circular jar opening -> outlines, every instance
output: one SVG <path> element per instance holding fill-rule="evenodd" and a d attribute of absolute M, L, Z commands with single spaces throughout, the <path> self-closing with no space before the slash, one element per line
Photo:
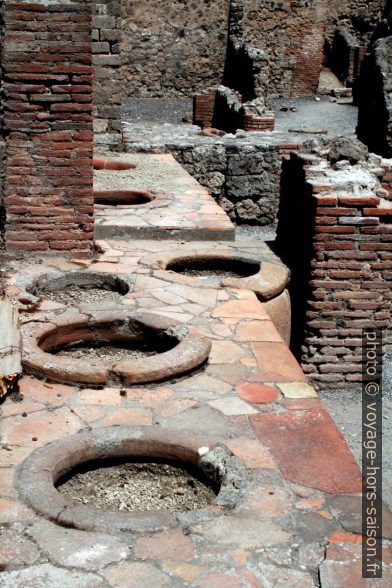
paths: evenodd
<path fill-rule="evenodd" d="M 200 366 L 207 360 L 211 350 L 211 341 L 190 327 L 175 323 L 170 319 L 153 314 L 133 312 L 118 308 L 113 310 L 80 311 L 53 317 L 49 323 L 27 323 L 22 330 L 23 342 L 23 365 L 32 372 L 59 381 L 98 385 L 117 384 L 128 385 L 164 381 L 189 373 Z"/>
<path fill-rule="evenodd" d="M 34 451 L 18 468 L 15 483 L 22 500 L 40 514 L 59 525 L 90 531 L 154 532 L 177 526 L 178 520 L 175 513 L 179 513 L 202 508 L 211 503 L 233 510 L 246 486 L 246 468 L 226 448 L 208 443 L 205 438 L 198 438 L 192 434 L 156 427 L 133 428 L 128 426 L 120 426 L 85 431 L 59 439 Z"/>
<path fill-rule="evenodd" d="M 210 504 L 219 492 L 220 484 L 210 479 L 198 468 L 194 465 L 177 462 L 167 462 L 160 460 L 140 459 L 131 462 L 123 460 L 99 460 L 82 464 L 57 481 L 55 486 L 60 493 L 80 504 L 90 505 L 97 509 L 132 512 L 139 511 L 164 510 L 171 512 L 184 512 L 206 507 Z"/>
<path fill-rule="evenodd" d="M 122 329 L 111 333 L 105 326 L 93 325 L 86 327 L 86 325 L 76 325 L 72 331 L 58 329 L 54 334 L 50 334 L 41 338 L 38 343 L 40 348 L 46 352 L 54 355 L 77 359 L 104 361 L 108 365 L 130 359 L 141 359 L 164 353 L 172 349 L 178 344 L 178 340 L 164 332 L 158 332 L 153 329 L 134 324 L 131 328 Z"/>
<path fill-rule="evenodd" d="M 149 358 L 168 351 L 174 347 L 176 342 L 171 339 L 159 338 L 150 338 L 146 337 L 140 340 L 128 341 L 114 341 L 109 343 L 105 341 L 93 341 L 89 343 L 83 340 L 75 343 L 71 343 L 63 347 L 49 349 L 45 350 L 58 356 L 77 359 L 83 359 L 87 361 L 98 359 L 105 362 L 109 365 L 114 363 L 131 359 L 140 359 Z"/>
<path fill-rule="evenodd" d="M 131 190 L 96 190 L 94 193 L 94 201 L 96 205 L 113 206 L 137 206 L 150 203 L 154 200 L 155 196 L 152 192 L 144 190 L 133 189 Z"/>
<path fill-rule="evenodd" d="M 81 272 L 70 272 L 60 277 L 50 278 L 46 278 L 38 281 L 30 291 L 34 295 L 43 297 L 47 300 L 67 305 L 109 302 L 120 302 L 123 296 L 129 292 L 130 288 L 129 284 L 123 279 L 115 275 Z"/>
<path fill-rule="evenodd" d="M 197 258 L 191 257 L 173 260 L 167 265 L 166 269 L 185 275 L 192 277 L 197 277 L 206 278 L 210 277 L 231 278 L 240 278 L 253 276 L 260 271 L 260 263 L 236 259 L 227 259 L 219 257 L 199 257 Z"/>

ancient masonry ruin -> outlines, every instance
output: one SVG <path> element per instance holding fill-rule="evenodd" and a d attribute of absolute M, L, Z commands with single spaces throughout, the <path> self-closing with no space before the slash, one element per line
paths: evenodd
<path fill-rule="evenodd" d="M 111 588 L 300 586 L 306 588 L 362 586 L 361 472 L 340 431 L 318 396 L 333 392 L 340 398 L 360 391 L 363 378 L 363 329 L 379 329 L 384 339 L 379 359 L 392 350 L 392 3 L 388 0 L 171 0 L 20 0 L 0 0 L 0 530 L 0 587 L 57 586 Z M 383 563 L 383 580 L 367 580 L 369 588 L 392 585 L 392 514 L 379 495 L 384 521 L 378 562 Z"/>

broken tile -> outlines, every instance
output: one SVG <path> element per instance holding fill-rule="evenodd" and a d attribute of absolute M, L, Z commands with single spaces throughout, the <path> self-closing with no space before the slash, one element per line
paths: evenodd
<path fill-rule="evenodd" d="M 257 414 L 250 418 L 256 433 L 263 445 L 269 448 L 285 479 L 332 494 L 338 493 L 357 492 L 361 491 L 362 485 L 362 476 L 341 434 L 325 410 L 311 410 L 298 414 L 294 410 L 279 414 Z M 344 477 L 340 474 L 344 470 Z"/>
<path fill-rule="evenodd" d="M 249 440 L 233 439 L 226 443 L 227 446 L 234 455 L 240 459 L 243 460 L 247 468 L 256 469 L 275 469 L 276 465 L 273 460 L 268 450 L 264 447 L 256 440 Z"/>
<path fill-rule="evenodd" d="M 253 384 L 243 384 L 236 389 L 239 395 L 243 400 L 256 404 L 262 404 L 272 402 L 277 399 L 278 391 L 274 387 L 268 386 L 264 386 Z"/>

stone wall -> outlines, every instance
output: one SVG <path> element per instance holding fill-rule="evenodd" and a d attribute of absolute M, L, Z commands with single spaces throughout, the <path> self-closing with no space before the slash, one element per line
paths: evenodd
<path fill-rule="evenodd" d="M 392 36 L 377 41 L 372 48 L 371 52 L 366 58 L 357 91 L 357 99 L 359 110 L 357 133 L 359 138 L 373 151 L 386 157 L 392 157 Z"/>
<path fill-rule="evenodd" d="M 313 95 L 317 89 L 323 58 L 324 34 L 326 23 L 326 13 L 324 3 L 320 0 L 301 1 L 277 0 L 242 0 L 244 11 L 243 30 L 244 42 L 254 47 L 263 49 L 267 52 L 270 62 L 270 70 L 269 90 L 272 95 L 283 96 L 304 96 Z"/>
<path fill-rule="evenodd" d="M 279 189 L 282 160 L 291 151 L 299 148 L 298 144 L 287 144 L 277 145 L 234 145 L 221 144 L 193 146 L 171 149 L 174 156 L 201 185 L 205 186 L 221 205 L 236 224 L 269 225 L 276 222 L 279 200 Z"/>
<path fill-rule="evenodd" d="M 364 52 L 357 38 L 346 29 L 339 26 L 335 31 L 331 46 L 328 52 L 327 61 L 328 65 L 338 78 L 347 86 L 352 86 L 358 77 Z"/>
<path fill-rule="evenodd" d="M 93 14 L 92 21 L 92 44 L 94 76 L 93 95 L 93 110 L 95 139 L 98 143 L 102 142 L 108 145 L 117 145 L 121 140 L 122 79 L 121 56 L 122 25 L 121 18 L 121 0 L 107 0 L 103 2 L 92 2 L 92 9 Z"/>
<path fill-rule="evenodd" d="M 189 2 L 178 0 L 169 3 L 158 0 L 110 0 L 93 2 L 94 19 L 93 44 L 97 87 L 102 85 L 101 96 L 95 103 L 97 110 L 104 110 L 105 95 L 108 99 L 105 116 L 100 117 L 103 122 L 97 124 L 100 129 L 105 120 L 115 127 L 115 118 L 111 114 L 119 105 L 119 78 L 124 92 L 124 100 L 133 97 L 186 97 L 215 90 L 222 83 L 241 92 L 245 100 L 255 97 L 247 95 L 247 87 L 240 88 L 226 81 L 227 75 L 241 78 L 248 69 L 256 84 L 261 82 L 272 96 L 309 96 L 315 94 L 324 57 L 324 39 L 331 54 L 336 31 L 339 27 L 356 40 L 360 49 L 367 47 L 377 25 L 386 0 L 264 0 L 196 0 Z M 268 54 L 271 66 L 270 79 L 257 81 L 257 73 L 252 72 L 252 61 L 246 53 L 248 49 L 254 51 L 262 50 Z M 240 59 L 233 59 L 233 39 L 237 47 Z"/>
<path fill-rule="evenodd" d="M 340 27 L 345 29 L 356 38 L 360 45 L 364 46 L 368 46 L 379 21 L 380 17 L 384 10 L 387 0 L 328 0 L 329 17 L 326 32 L 326 38 L 329 43 L 332 43 L 336 28 Z"/>
<path fill-rule="evenodd" d="M 227 133 L 236 133 L 237 130 L 243 128 L 243 111 L 242 96 L 232 89 L 225 86 L 219 86 L 216 93 L 212 123 L 213 128 L 222 130 Z"/>
<path fill-rule="evenodd" d="M 227 42 L 229 0 L 208 0 L 188 2 L 177 0 L 166 2 L 159 0 L 122 0 L 123 20 L 123 52 L 124 74 L 123 80 L 125 96 L 190 96 L 216 87 L 222 81 Z"/>
<path fill-rule="evenodd" d="M 73 256 L 86 256 L 93 248 L 92 123 L 91 6 L 89 1 L 65 2 L 14 2 L 6 0 L 3 51 L 4 129 L 6 144 L 6 164 L 4 190 L 6 213 L 5 241 L 7 249 L 46 252 L 71 251 Z"/>
<path fill-rule="evenodd" d="M 353 86 L 359 76 L 366 51 L 375 35 L 386 4 L 386 0 L 372 0 L 368 1 L 362 0 L 350 0 L 346 2 L 332 0 L 330 8 L 330 17 L 327 24 L 325 49 L 326 55 L 326 63 L 338 77 L 348 86 Z"/>
<path fill-rule="evenodd" d="M 4 245 L 5 216 L 5 212 L 3 198 L 3 187 L 5 164 L 5 147 L 3 135 L 3 90 L 2 69 L 0 66 L 0 249 L 3 249 Z M 0 0 L 0 64 L 2 63 L 3 57 L 4 17 L 4 1 Z"/>
<path fill-rule="evenodd" d="M 388 0 L 381 20 L 373 36 L 373 40 L 368 53 L 365 57 L 360 76 L 355 88 L 354 96 L 359 108 L 357 133 L 360 139 L 373 151 L 387 157 L 392 157 L 392 0 Z"/>
<path fill-rule="evenodd" d="M 369 327 L 382 329 L 390 341 L 392 259 L 392 227 L 391 223 L 392 203 L 386 199 L 387 193 L 379 183 L 386 171 L 381 166 L 381 158 L 371 157 L 368 162 L 351 166 L 345 163 L 332 170 L 329 163 L 316 156 L 292 154 L 290 160 L 284 164 L 277 244 L 284 259 L 292 271 L 290 290 L 293 308 L 293 350 L 301 361 L 304 370 L 312 380 L 322 387 L 354 385 L 362 380 L 362 354 L 361 341 L 362 329 Z"/>

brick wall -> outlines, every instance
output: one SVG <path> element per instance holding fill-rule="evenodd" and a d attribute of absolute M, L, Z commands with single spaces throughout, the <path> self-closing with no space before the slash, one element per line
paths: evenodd
<path fill-rule="evenodd" d="M 250 132 L 273 131 L 275 127 L 275 116 L 272 112 L 268 115 L 264 116 L 258 116 L 251 114 L 244 114 L 243 121 L 243 130 Z"/>
<path fill-rule="evenodd" d="M 123 88 L 121 50 L 122 31 L 121 10 L 121 0 L 108 0 L 104 2 L 92 2 L 92 9 L 93 14 L 92 21 L 92 43 L 94 79 L 93 98 L 93 110 L 95 139 L 97 143 L 103 143 L 107 145 L 118 145 L 121 141 L 121 112 Z"/>
<path fill-rule="evenodd" d="M 262 48 L 267 52 L 270 62 L 270 71 L 269 90 L 271 94 L 282 96 L 302 96 L 313 95 L 317 88 L 323 57 L 324 34 L 327 17 L 322 0 L 297 1 L 289 0 L 241 0 L 244 7 L 243 30 L 244 42 L 252 46 Z"/>
<path fill-rule="evenodd" d="M 214 112 L 214 108 L 216 95 L 216 91 L 204 94 L 198 94 L 194 96 L 193 103 L 193 124 L 198 125 L 202 127 L 212 127 L 212 123 Z"/>
<path fill-rule="evenodd" d="M 92 124 L 91 110 L 92 90 L 91 41 L 91 4 L 82 0 L 73 3 L 17 2 L 5 1 L 4 47 L 2 64 L 4 80 L 4 129 L 6 144 L 6 166 L 4 188 L 6 215 L 5 241 L 7 249 L 44 252 L 71 252 L 75 256 L 86 256 L 93 248 Z"/>
<path fill-rule="evenodd" d="M 386 190 L 386 195 L 385 197 L 391 201 L 392 201 L 392 165 L 387 161 L 389 160 L 384 160 L 382 164 L 383 171 L 382 184 L 382 188 Z"/>
<path fill-rule="evenodd" d="M 392 205 L 384 199 L 385 193 L 378 182 L 384 170 L 363 164 L 363 172 L 370 181 L 367 188 L 362 187 L 364 176 L 356 176 L 355 170 L 346 170 L 346 177 L 336 172 L 331 176 L 329 165 L 320 166 L 321 161 L 318 157 L 292 154 L 289 161 L 284 164 L 278 231 L 278 247 L 292 271 L 291 293 L 293 308 L 293 350 L 300 359 L 304 370 L 312 380 L 322 386 L 354 385 L 361 381 L 362 358 L 361 341 L 362 328 L 377 327 L 384 331 L 386 338 L 390 341 L 392 258 L 392 228 L 391 221 Z"/>

